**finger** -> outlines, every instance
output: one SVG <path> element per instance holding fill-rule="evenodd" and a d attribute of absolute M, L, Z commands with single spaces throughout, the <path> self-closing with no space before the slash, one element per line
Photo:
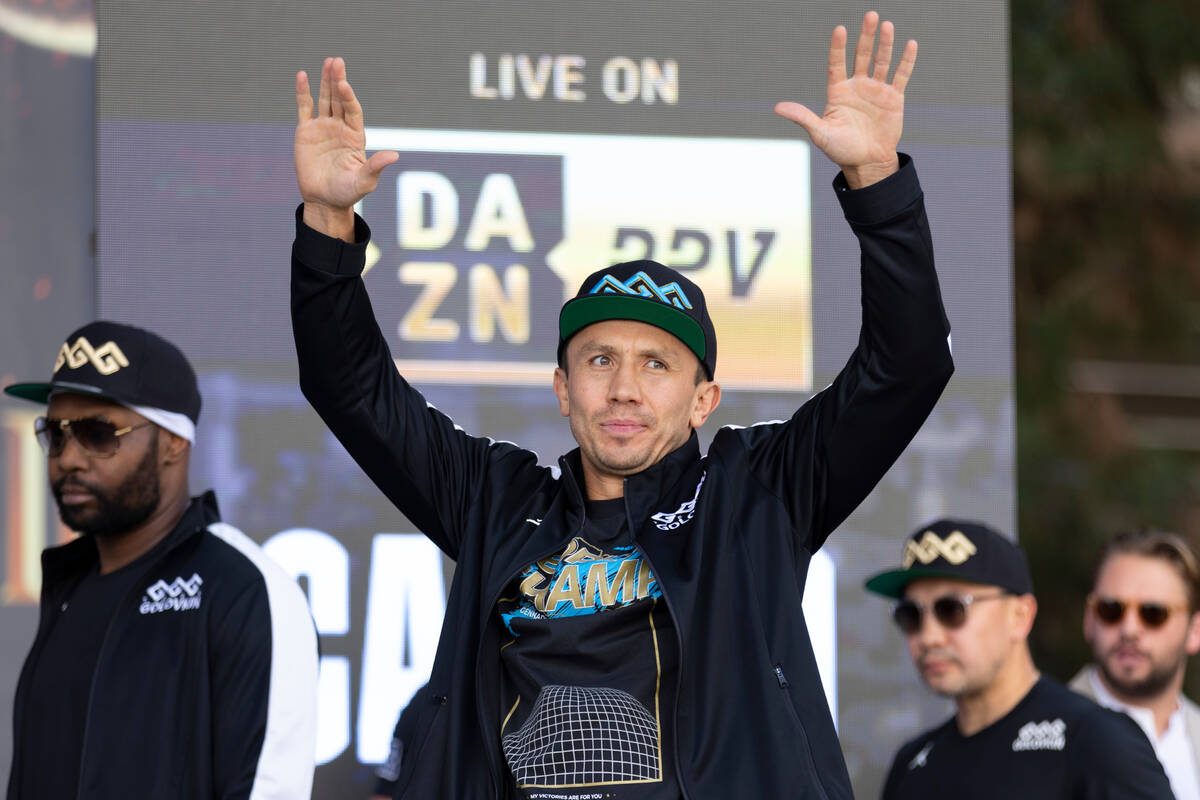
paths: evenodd
<path fill-rule="evenodd" d="M 894 25 L 889 21 L 885 21 L 880 25 L 879 42 L 873 67 L 872 78 L 886 82 L 892 54 L 894 35 Z"/>
<path fill-rule="evenodd" d="M 822 118 L 802 104 L 793 102 L 779 102 L 774 108 L 775 113 L 803 127 L 815 141 L 817 132 L 823 125 Z"/>
<path fill-rule="evenodd" d="M 378 178 L 383 169 L 399 160 L 399 153 L 396 151 L 380 151 L 373 154 L 367 161 L 364 166 L 364 170 L 374 178 Z"/>
<path fill-rule="evenodd" d="M 835 27 L 831 39 L 828 67 L 828 79 L 830 84 L 847 80 L 846 65 L 846 53 L 847 29 L 840 25 Z"/>
<path fill-rule="evenodd" d="M 903 93 L 914 69 L 918 50 L 918 43 L 914 40 L 909 40 L 906 45 L 900 61 L 896 69 L 892 84 L 895 89 Z"/>
<path fill-rule="evenodd" d="M 298 118 L 298 123 L 303 123 L 312 118 L 313 108 L 313 101 L 306 72 L 301 71 L 296 74 L 295 84 Z"/>
<path fill-rule="evenodd" d="M 332 85 L 331 71 L 332 65 L 332 58 L 326 58 L 323 63 L 320 83 L 318 90 L 318 117 L 325 117 L 330 116 Z"/>
<path fill-rule="evenodd" d="M 342 99 L 344 85 L 348 85 L 344 59 L 338 57 L 333 59 L 331 67 L 332 86 L 330 115 L 336 119 L 344 119 L 344 109 Z"/>
<path fill-rule="evenodd" d="M 335 95 L 335 111 L 340 106 L 344 120 L 351 129 L 358 130 L 363 130 L 364 126 L 363 110 L 348 80 L 342 79 L 338 85 L 338 90 Z"/>
<path fill-rule="evenodd" d="M 854 77 L 867 77 L 878 21 L 878 13 L 869 10 L 864 16 L 862 28 L 856 47 L 854 62 Z"/>
<path fill-rule="evenodd" d="M 358 193 L 364 197 L 375 190 L 378 185 L 382 170 L 399 159 L 399 153 L 395 151 L 381 151 L 372 155 L 364 164 L 358 173 L 356 181 Z"/>

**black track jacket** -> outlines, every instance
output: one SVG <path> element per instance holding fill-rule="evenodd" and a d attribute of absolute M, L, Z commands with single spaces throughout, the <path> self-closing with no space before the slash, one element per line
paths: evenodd
<path fill-rule="evenodd" d="M 311 793 L 316 733 L 317 638 L 303 590 L 244 533 L 220 521 L 215 496 L 210 492 L 193 499 L 177 526 L 158 547 L 161 551 L 119 604 L 105 635 L 93 678 L 81 760 L 78 799 L 258 800 L 304 800 Z M 8 800 L 45 800 L 18 797 L 22 718 L 38 710 L 29 707 L 27 691 L 43 642 L 78 583 L 98 562 L 94 540 L 83 537 L 42 552 L 43 581 L 38 632 L 19 681 L 14 706 L 14 755 Z"/>
<path fill-rule="evenodd" d="M 624 481 L 628 522 L 664 593 L 681 646 L 678 700 L 672 714 L 679 785 L 686 798 L 851 798 L 851 786 L 817 670 L 801 605 L 809 559 L 834 528 L 858 505 L 904 449 L 933 408 L 953 369 L 922 194 L 911 160 L 903 156 L 900 172 L 872 186 L 850 192 L 840 174 L 833 184 L 862 249 L 862 327 L 858 346 L 832 385 L 808 400 L 788 421 L 718 431 L 706 456 L 700 453 L 696 436 L 652 467 Z M 430 683 L 432 700 L 422 712 L 398 782 L 397 798 L 470 800 L 509 797 L 511 782 L 499 743 L 500 620 L 495 606 L 502 590 L 527 565 L 561 551 L 584 523 L 579 450 L 560 458 L 558 468 L 538 465 L 536 454 L 511 444 L 466 435 L 398 375 L 360 278 L 370 229 L 357 218 L 354 245 L 323 236 L 301 223 L 299 210 L 292 274 L 292 311 L 302 391 L 352 456 L 392 502 L 457 564 Z"/>

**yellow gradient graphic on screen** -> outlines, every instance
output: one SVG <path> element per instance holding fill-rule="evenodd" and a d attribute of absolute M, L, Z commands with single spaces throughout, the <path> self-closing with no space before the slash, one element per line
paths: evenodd
<path fill-rule="evenodd" d="M 587 275 L 608 264 L 647 257 L 679 269 L 704 290 L 718 336 L 717 381 L 730 388 L 807 391 L 812 387 L 810 146 L 802 140 L 723 139 L 447 131 L 369 128 L 367 132 L 367 149 L 482 154 L 549 154 L 563 158 L 563 239 L 548 253 L 547 264 L 564 282 L 564 301 L 573 295 Z M 469 363 L 399 362 L 413 379 L 473 381 L 483 370 L 492 377 L 488 382 L 543 383 L 548 379 L 554 353 L 547 351 L 544 366 L 489 362 L 485 370 Z M 558 314 L 556 309 L 539 309 L 537 313 Z"/>

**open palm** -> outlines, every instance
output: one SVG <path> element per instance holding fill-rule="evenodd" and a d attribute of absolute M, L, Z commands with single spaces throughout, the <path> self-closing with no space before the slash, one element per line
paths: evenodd
<path fill-rule="evenodd" d="M 377 187 L 381 170 L 398 159 L 398 153 L 383 150 L 367 158 L 365 151 L 365 133 L 362 109 L 346 77 L 345 63 L 341 58 L 325 59 L 322 71 L 316 115 L 306 72 L 298 73 L 296 79 L 298 119 L 294 147 L 295 166 L 300 193 L 305 202 L 339 210 L 348 209 Z"/>
<path fill-rule="evenodd" d="M 904 91 L 915 65 L 917 46 L 915 41 L 908 41 L 891 82 L 887 80 L 894 40 L 894 26 L 889 22 L 879 23 L 878 14 L 872 11 L 864 16 L 862 31 L 856 46 L 853 73 L 848 77 L 846 67 L 847 30 L 842 26 L 835 28 L 831 40 L 826 106 L 820 117 L 802 104 L 791 102 L 778 103 L 776 112 L 804 127 L 815 145 L 848 174 L 852 171 L 875 171 L 884 174 L 894 171 L 898 162 L 896 152 L 903 126 Z M 879 45 L 873 61 L 871 57 L 877 31 L 879 35 Z"/>

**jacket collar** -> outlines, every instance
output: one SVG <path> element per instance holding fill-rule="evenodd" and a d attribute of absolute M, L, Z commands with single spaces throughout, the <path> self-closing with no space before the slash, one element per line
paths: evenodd
<path fill-rule="evenodd" d="M 519 571 L 538 560 L 560 551 L 572 537 L 582 532 L 585 516 L 585 489 L 580 449 L 576 448 L 559 458 L 561 490 L 555 493 L 543 520 L 538 521 L 536 530 L 523 543 L 503 567 L 493 572 L 485 588 L 484 602 L 493 602 Z M 691 465 L 699 461 L 698 438 L 694 430 L 687 442 L 650 467 L 624 480 L 628 508 L 636 537 L 638 528 L 644 525 L 663 496 L 675 486 Z M 494 616 L 485 611 L 483 626 Z"/>
<path fill-rule="evenodd" d="M 41 557 L 44 580 L 49 584 L 63 575 L 75 574 L 90 567 L 98 562 L 98 553 L 93 536 L 82 536 L 70 542 L 44 550 Z M 209 490 L 191 500 L 180 520 L 164 540 L 154 546 L 167 553 L 192 536 L 206 529 L 211 524 L 220 520 L 219 510 L 214 492 Z"/>
<path fill-rule="evenodd" d="M 688 440 L 681 446 L 647 469 L 626 479 L 626 494 L 640 497 L 644 495 L 653 502 L 666 496 L 676 485 L 683 474 L 694 464 L 700 460 L 699 440 L 696 431 L 692 430 Z"/>
<path fill-rule="evenodd" d="M 700 460 L 699 439 L 694 429 L 686 442 L 646 469 L 625 479 L 624 486 L 629 510 L 634 516 L 633 523 L 640 523 L 645 515 L 641 511 L 648 509 L 670 492 L 690 466 Z M 576 448 L 559 459 L 564 483 L 568 488 L 568 500 L 573 510 L 582 511 L 586 490 L 580 449 Z"/>

